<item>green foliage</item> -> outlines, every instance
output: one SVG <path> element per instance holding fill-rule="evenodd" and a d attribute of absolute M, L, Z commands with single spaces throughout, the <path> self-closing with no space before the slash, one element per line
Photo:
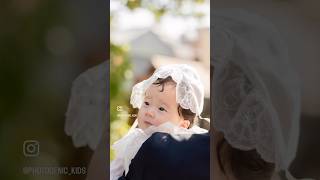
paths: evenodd
<path fill-rule="evenodd" d="M 142 8 L 150 10 L 154 15 L 157 21 L 160 21 L 161 17 L 167 13 L 168 13 L 181 16 L 192 16 L 199 17 L 199 12 L 186 13 L 182 10 L 186 4 L 191 4 L 191 6 L 199 4 L 202 4 L 206 2 L 206 0 L 169 0 L 165 1 L 153 0 L 125 0 L 123 1 L 126 7 L 131 10 L 135 10 L 137 8 Z"/>
<path fill-rule="evenodd" d="M 127 7 L 132 10 L 141 6 L 141 0 L 128 0 L 126 4 Z"/>
<path fill-rule="evenodd" d="M 128 53 L 127 55 L 128 48 L 124 46 L 121 46 L 115 45 L 111 43 L 110 48 L 110 55 L 111 59 L 110 66 L 110 100 L 111 110 L 115 110 L 111 114 L 111 122 L 117 119 L 116 116 L 117 108 L 115 107 L 122 105 L 127 104 L 128 100 L 126 97 L 129 97 L 128 93 L 124 86 L 125 83 L 128 83 L 125 75 L 128 70 L 129 72 L 130 66 L 130 64 L 128 58 Z"/>

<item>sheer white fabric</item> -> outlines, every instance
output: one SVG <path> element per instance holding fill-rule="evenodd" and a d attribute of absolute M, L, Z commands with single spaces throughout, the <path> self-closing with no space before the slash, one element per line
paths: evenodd
<path fill-rule="evenodd" d="M 134 158 L 141 146 L 153 133 L 158 132 L 162 132 L 170 134 L 174 138 L 179 141 L 190 138 L 194 134 L 200 134 L 205 133 L 208 131 L 197 126 L 193 126 L 192 128 L 188 129 L 183 128 L 175 125 L 169 122 L 160 125 L 156 127 L 152 126 L 144 130 L 137 128 L 131 130 L 122 138 L 113 144 L 112 147 L 115 151 L 117 157 L 111 162 L 110 167 L 110 180 L 116 180 L 122 176 L 123 172 L 128 173 L 130 164 L 132 159 Z"/>
<path fill-rule="evenodd" d="M 299 131 L 300 105 L 300 88 L 299 81 L 289 62 L 287 47 L 282 40 L 274 26 L 260 17 L 238 9 L 227 9 L 214 12 L 213 29 L 214 38 L 213 43 L 213 56 L 212 63 L 214 67 L 213 89 L 213 99 L 214 103 L 213 110 L 215 128 L 223 132 L 226 139 L 233 147 L 243 150 L 247 150 L 256 149 L 264 160 L 275 163 L 277 170 L 288 170 L 290 164 L 295 157 L 298 143 Z M 288 172 L 287 178 L 293 178 Z"/>
<path fill-rule="evenodd" d="M 143 102 L 146 89 L 159 78 L 165 78 L 171 76 L 173 80 L 177 83 L 176 88 L 176 101 L 181 107 L 185 109 L 189 109 L 199 117 L 203 109 L 204 97 L 204 88 L 199 76 L 197 72 L 191 66 L 184 64 L 175 64 L 173 65 L 168 65 L 162 66 L 156 70 L 152 76 L 146 80 L 136 84 L 133 88 L 132 91 L 130 102 L 134 108 L 140 108 Z"/>

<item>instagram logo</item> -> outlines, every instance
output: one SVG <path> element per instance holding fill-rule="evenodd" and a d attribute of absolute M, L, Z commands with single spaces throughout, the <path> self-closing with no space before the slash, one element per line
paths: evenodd
<path fill-rule="evenodd" d="M 34 140 L 25 140 L 23 146 L 23 150 L 24 156 L 29 157 L 35 157 L 39 155 L 39 149 L 40 145 L 38 141 Z"/>

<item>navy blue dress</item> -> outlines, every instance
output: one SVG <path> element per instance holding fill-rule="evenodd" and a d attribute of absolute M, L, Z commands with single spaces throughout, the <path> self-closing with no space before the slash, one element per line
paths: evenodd
<path fill-rule="evenodd" d="M 194 134 L 189 140 L 178 141 L 173 138 L 170 134 L 157 132 L 152 135 L 147 141 L 145 141 L 132 161 L 130 165 L 128 174 L 119 178 L 119 180 L 210 180 L 210 137 L 208 133 L 204 134 Z"/>

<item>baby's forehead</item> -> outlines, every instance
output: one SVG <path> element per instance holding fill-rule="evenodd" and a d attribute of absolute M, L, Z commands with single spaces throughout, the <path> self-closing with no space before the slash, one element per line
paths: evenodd
<path fill-rule="evenodd" d="M 170 103 L 176 103 L 176 93 L 175 86 L 170 85 L 164 86 L 163 90 L 162 87 L 158 85 L 152 85 L 146 90 L 145 94 L 145 98 L 147 99 L 151 99 L 163 102 Z"/>
<path fill-rule="evenodd" d="M 146 89 L 145 94 L 146 95 L 152 94 L 167 93 L 175 93 L 176 91 L 176 84 L 174 83 L 166 83 L 164 84 L 152 84 Z"/>

